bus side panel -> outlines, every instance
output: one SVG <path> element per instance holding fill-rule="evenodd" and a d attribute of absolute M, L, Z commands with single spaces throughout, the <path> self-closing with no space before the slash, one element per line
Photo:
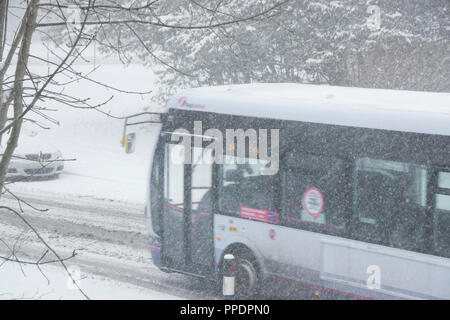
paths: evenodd
<path fill-rule="evenodd" d="M 449 259 L 437 257 L 386 247 L 362 244 L 351 241 L 326 241 L 321 241 L 321 278 L 345 283 L 357 287 L 370 288 L 378 292 L 389 294 L 401 298 L 436 299 L 450 299 L 450 263 Z"/>
<path fill-rule="evenodd" d="M 333 281 L 320 279 L 320 267 L 321 239 L 325 236 L 318 234 L 289 228 L 274 224 L 263 223 L 241 218 L 222 215 L 215 215 L 215 263 L 219 264 L 225 250 L 230 246 L 238 243 L 247 246 L 255 255 L 261 268 L 265 292 L 269 295 L 304 295 L 305 288 L 328 291 L 349 298 L 363 299 L 368 298 L 389 298 L 385 295 L 374 295 L 374 291 L 368 294 L 365 290 Z"/>
<path fill-rule="evenodd" d="M 264 272 L 266 277 L 290 282 L 294 286 L 299 285 L 319 290 L 327 291 L 352 298 L 365 299 L 403 298 L 424 299 L 450 299 L 450 259 L 437 257 L 376 245 L 280 226 L 251 221 L 244 219 L 237 219 L 236 227 L 245 229 L 245 238 L 262 253 L 265 268 Z M 268 246 L 266 241 L 253 241 L 264 236 L 266 232 L 260 228 L 272 230 L 275 235 Z M 380 285 L 377 289 L 377 280 Z"/>
<path fill-rule="evenodd" d="M 264 259 L 266 255 L 273 255 L 275 250 L 270 241 L 269 236 L 265 237 L 264 235 L 269 234 L 269 229 L 273 226 L 254 222 L 246 219 L 243 219 L 219 214 L 215 214 L 214 219 L 214 230 L 215 264 L 219 265 L 224 252 L 230 245 L 237 244 L 242 244 L 249 248 L 253 253 L 257 259 L 260 266 L 264 272 L 266 267 L 264 263 Z"/>

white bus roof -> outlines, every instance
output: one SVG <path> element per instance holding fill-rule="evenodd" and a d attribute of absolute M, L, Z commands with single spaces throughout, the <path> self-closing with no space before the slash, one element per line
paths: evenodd
<path fill-rule="evenodd" d="M 307 122 L 410 132 L 444 135 L 450 136 L 450 93 L 439 93 L 342 87 L 323 85 L 312 85 L 281 83 L 266 83 L 195 88 L 182 91 L 172 97 L 167 106 L 171 108 L 235 115 L 265 118 L 301 121 Z"/>

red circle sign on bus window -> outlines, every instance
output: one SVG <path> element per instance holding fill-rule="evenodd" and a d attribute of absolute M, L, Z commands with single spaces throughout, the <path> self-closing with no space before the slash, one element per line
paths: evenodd
<path fill-rule="evenodd" d="M 315 219 L 318 218 L 323 211 L 324 207 L 324 199 L 323 195 L 319 189 L 314 187 L 311 187 L 306 190 L 303 195 L 302 200 L 302 205 L 305 211 Z"/>

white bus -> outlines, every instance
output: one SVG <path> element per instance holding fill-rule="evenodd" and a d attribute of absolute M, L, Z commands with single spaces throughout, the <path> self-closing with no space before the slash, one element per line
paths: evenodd
<path fill-rule="evenodd" d="M 237 293 L 248 298 L 260 291 L 281 296 L 297 291 L 332 297 L 371 299 L 450 299 L 450 94 L 291 84 L 250 84 L 191 89 L 180 92 L 169 100 L 158 140 L 153 151 L 150 172 L 146 214 L 153 262 L 162 270 L 220 280 L 222 259 L 225 254 L 232 253 L 236 256 Z M 221 141 L 224 155 L 224 161 L 198 161 L 220 134 L 227 136 L 227 130 L 243 130 L 248 151 L 243 154 L 232 154 L 243 135 Z M 258 134 L 268 132 L 267 141 L 269 154 L 278 148 L 278 168 L 267 175 L 267 161 L 257 160 L 262 144 L 252 151 L 251 136 L 255 130 Z M 190 163 L 173 161 L 172 156 L 179 152 L 181 136 L 197 141 L 189 151 Z M 272 139 L 276 132 L 279 140 Z"/>

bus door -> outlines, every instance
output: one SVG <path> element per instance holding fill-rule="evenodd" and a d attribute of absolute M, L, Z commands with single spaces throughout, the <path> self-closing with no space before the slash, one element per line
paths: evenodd
<path fill-rule="evenodd" d="M 212 203 L 212 161 L 210 149 L 199 147 L 190 147 L 188 151 L 184 145 L 177 142 L 172 142 L 171 136 L 176 133 L 166 134 L 164 165 L 164 206 L 162 222 L 162 246 L 161 251 L 162 267 L 172 270 L 202 276 L 208 276 L 213 274 L 214 266 L 214 249 Z M 191 135 L 185 135 L 185 138 L 195 138 Z"/>

